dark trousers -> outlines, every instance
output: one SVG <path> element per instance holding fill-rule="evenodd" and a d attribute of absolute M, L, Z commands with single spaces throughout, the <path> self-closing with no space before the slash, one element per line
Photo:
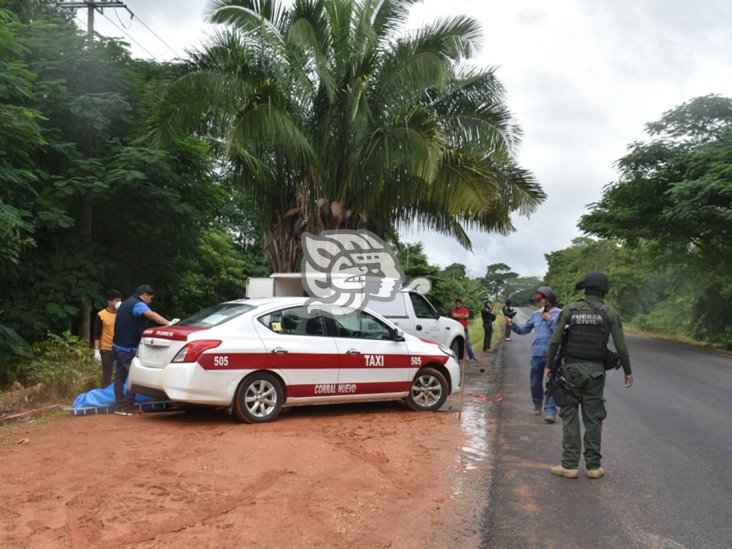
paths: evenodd
<path fill-rule="evenodd" d="M 136 351 L 129 352 L 113 347 L 113 351 L 115 360 L 115 374 L 114 381 L 115 403 L 117 408 L 133 407 L 135 397 L 134 393 L 128 392 L 126 397 L 124 393 L 124 386 L 129 374 L 131 363 L 136 354 Z"/>
<path fill-rule="evenodd" d="M 561 372 L 581 401 L 570 396 L 568 405 L 561 408 L 559 414 L 563 421 L 562 454 L 562 466 L 568 469 L 573 469 L 577 468 L 583 443 L 585 461 L 587 469 L 595 469 L 601 466 L 601 443 L 602 423 L 607 415 L 604 400 L 605 371 L 601 363 L 572 363 L 563 365 Z M 584 437 L 581 439 L 580 420 L 580 407 L 582 421 L 584 428 Z"/>
<path fill-rule="evenodd" d="M 102 375 L 102 387 L 107 387 L 112 381 L 112 375 L 114 368 L 114 360 L 115 362 L 114 354 L 112 350 L 101 350 L 100 353 L 101 357 Z"/>
<path fill-rule="evenodd" d="M 491 348 L 491 343 L 493 328 L 492 324 L 484 324 L 484 334 L 483 351 L 487 351 Z"/>

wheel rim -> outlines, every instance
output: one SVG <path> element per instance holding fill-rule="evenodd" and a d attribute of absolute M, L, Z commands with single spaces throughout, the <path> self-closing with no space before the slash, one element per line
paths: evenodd
<path fill-rule="evenodd" d="M 256 380 L 247 387 L 244 397 L 246 410 L 253 416 L 258 418 L 262 418 L 266 417 L 274 412 L 276 408 L 278 399 L 276 388 L 272 382 L 265 380 Z"/>
<path fill-rule="evenodd" d="M 412 400 L 418 405 L 422 407 L 428 407 L 433 405 L 439 401 L 442 395 L 442 387 L 438 379 L 431 375 L 420 375 L 412 385 L 411 392 Z"/>

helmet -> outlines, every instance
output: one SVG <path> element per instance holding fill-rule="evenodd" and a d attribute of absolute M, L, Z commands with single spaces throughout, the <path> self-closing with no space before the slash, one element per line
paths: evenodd
<path fill-rule="evenodd" d="M 607 275 L 601 272 L 594 271 L 587 274 L 582 281 L 578 282 L 575 288 L 576 290 L 584 289 L 586 290 L 590 288 L 601 291 L 603 295 L 607 294 L 609 287 L 609 281 Z"/>
<path fill-rule="evenodd" d="M 536 290 L 536 292 L 543 295 L 552 305 L 556 305 L 557 301 L 557 297 L 555 292 L 549 287 L 541 287 Z"/>

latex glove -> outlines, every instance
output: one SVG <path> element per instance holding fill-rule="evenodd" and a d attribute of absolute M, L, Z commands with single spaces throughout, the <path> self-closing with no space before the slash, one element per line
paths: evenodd
<path fill-rule="evenodd" d="M 101 354 L 100 350 L 96 349 L 94 351 L 94 360 L 99 363 L 101 363 Z"/>
<path fill-rule="evenodd" d="M 181 320 L 179 318 L 175 318 L 170 321 L 169 325 L 172 325 L 177 323 Z"/>

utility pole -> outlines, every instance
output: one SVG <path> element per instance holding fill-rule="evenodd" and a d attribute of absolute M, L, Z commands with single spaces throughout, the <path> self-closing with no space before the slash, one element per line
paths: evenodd
<path fill-rule="evenodd" d="M 125 3 L 118 0 L 83 0 L 85 1 L 65 2 L 59 1 L 58 6 L 62 8 L 75 9 L 73 10 L 87 8 L 87 33 L 90 43 L 93 39 L 94 27 L 94 13 L 97 9 L 102 10 L 106 8 L 119 8 L 128 9 Z"/>
<path fill-rule="evenodd" d="M 83 0 L 85 1 L 65 2 L 59 1 L 57 5 L 62 8 L 71 9 L 87 9 L 87 42 L 92 45 L 94 38 L 94 12 L 98 9 L 101 13 L 104 8 L 121 8 L 129 10 L 125 4 L 118 0 Z M 92 215 L 93 211 L 91 194 L 87 192 L 83 199 L 80 225 L 83 239 L 90 245 L 92 238 Z M 92 340 L 91 327 L 91 321 L 92 315 L 91 304 L 84 300 L 80 305 L 79 332 L 79 337 L 88 340 Z"/>

